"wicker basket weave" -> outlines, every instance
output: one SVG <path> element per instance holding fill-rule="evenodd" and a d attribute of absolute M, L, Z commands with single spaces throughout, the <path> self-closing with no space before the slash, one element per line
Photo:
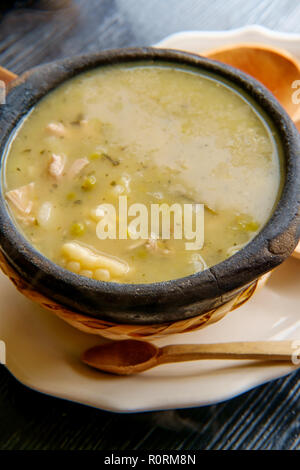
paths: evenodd
<path fill-rule="evenodd" d="M 38 303 L 43 307 L 49 310 L 74 327 L 84 332 L 115 340 L 128 339 L 151 339 L 167 335 L 193 331 L 202 328 L 215 322 L 223 318 L 226 314 L 242 305 L 251 298 L 255 291 L 264 284 L 269 274 L 265 275 L 237 294 L 233 299 L 219 307 L 198 316 L 178 321 L 159 324 L 143 325 L 119 324 L 105 321 L 74 312 L 58 304 L 36 291 L 26 282 L 21 277 L 11 266 L 0 251 L 0 266 L 3 272 L 8 276 L 19 291 L 28 298 Z"/>

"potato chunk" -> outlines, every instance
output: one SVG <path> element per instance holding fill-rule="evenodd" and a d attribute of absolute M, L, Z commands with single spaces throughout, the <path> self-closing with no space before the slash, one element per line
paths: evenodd
<path fill-rule="evenodd" d="M 53 205 L 51 202 L 47 201 L 43 203 L 42 204 L 37 213 L 37 220 L 40 226 L 44 227 L 45 228 L 49 228 L 51 225 L 51 221 L 53 214 Z"/>

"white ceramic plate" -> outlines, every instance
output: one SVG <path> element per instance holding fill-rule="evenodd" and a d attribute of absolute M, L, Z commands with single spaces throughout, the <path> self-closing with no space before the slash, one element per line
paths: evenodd
<path fill-rule="evenodd" d="M 81 364 L 79 358 L 82 351 L 100 342 L 99 338 L 79 332 L 19 294 L 7 278 L 0 274 L 0 340 L 5 340 L 7 352 L 7 367 L 16 378 L 26 385 L 41 392 L 107 410 L 127 412 L 198 406 L 215 403 L 232 397 L 267 381 L 286 375 L 297 367 L 291 363 L 281 364 L 257 363 L 253 361 L 203 361 L 165 365 L 136 376 L 128 377 L 114 377 L 97 372 Z M 197 332 L 182 334 L 159 340 L 155 344 L 215 342 L 274 339 L 300 339 L 300 317 L 299 313 L 300 297 L 300 260 L 290 259 L 274 272 L 267 285 L 242 307 L 229 314 L 222 321 Z M 174 34 L 159 43 L 159 47 L 170 47 L 198 52 L 227 43 L 253 41 L 279 46 L 285 48 L 300 58 L 300 36 L 275 33 L 260 27 L 254 26 L 228 32 L 191 32 Z"/>
<path fill-rule="evenodd" d="M 191 31 L 176 33 L 169 36 L 155 45 L 158 47 L 176 49 L 197 53 L 223 46 L 239 43 L 258 43 L 268 45 L 285 49 L 295 56 L 296 58 L 300 59 L 300 34 L 284 33 L 273 31 L 258 25 L 253 25 L 226 31 Z"/>

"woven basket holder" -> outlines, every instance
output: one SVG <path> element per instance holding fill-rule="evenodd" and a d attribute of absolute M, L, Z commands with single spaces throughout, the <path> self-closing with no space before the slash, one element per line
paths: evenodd
<path fill-rule="evenodd" d="M 226 314 L 242 305 L 251 298 L 255 291 L 265 283 L 269 273 L 263 276 L 241 291 L 232 299 L 228 302 L 201 315 L 180 321 L 157 324 L 145 325 L 119 324 L 102 320 L 78 313 L 72 311 L 55 302 L 32 289 L 30 285 L 22 279 L 18 273 L 10 266 L 0 250 L 0 266 L 3 272 L 8 276 L 19 291 L 28 298 L 36 302 L 46 309 L 49 310 L 74 327 L 86 333 L 97 335 L 110 339 L 116 340 L 131 339 L 145 339 L 149 340 L 171 334 L 175 334 L 193 331 L 202 328 L 215 322 L 223 318 Z"/>

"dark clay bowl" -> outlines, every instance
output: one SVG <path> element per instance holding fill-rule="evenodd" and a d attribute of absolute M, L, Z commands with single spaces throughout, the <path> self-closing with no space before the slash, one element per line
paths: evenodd
<path fill-rule="evenodd" d="M 27 283 L 37 292 L 69 310 L 107 321 L 129 324 L 148 324 L 178 321 L 200 315 L 227 302 L 252 282 L 284 261 L 293 251 L 300 236 L 299 202 L 300 198 L 300 136 L 289 117 L 271 93 L 254 79 L 233 68 L 199 56 L 176 51 L 147 48 L 106 51 L 96 54 L 64 60 L 41 66 L 27 72 L 13 82 L 7 97 L 7 104 L 1 106 L 0 123 L 1 133 L 0 137 L 1 169 L 2 173 L 5 148 L 10 137 L 20 120 L 42 97 L 64 81 L 79 73 L 98 66 L 128 62 L 150 61 L 152 63 L 163 61 L 191 66 L 201 71 L 209 71 L 233 84 L 233 88 L 239 88 L 250 97 L 265 112 L 276 128 L 283 149 L 284 167 L 284 185 L 280 199 L 271 218 L 258 235 L 243 249 L 225 261 L 202 272 L 183 278 L 164 282 L 136 285 L 99 282 L 72 273 L 58 266 L 36 251 L 17 229 L 8 211 L 2 188 L 0 192 L 0 242 L 2 253 L 8 265 Z"/>

